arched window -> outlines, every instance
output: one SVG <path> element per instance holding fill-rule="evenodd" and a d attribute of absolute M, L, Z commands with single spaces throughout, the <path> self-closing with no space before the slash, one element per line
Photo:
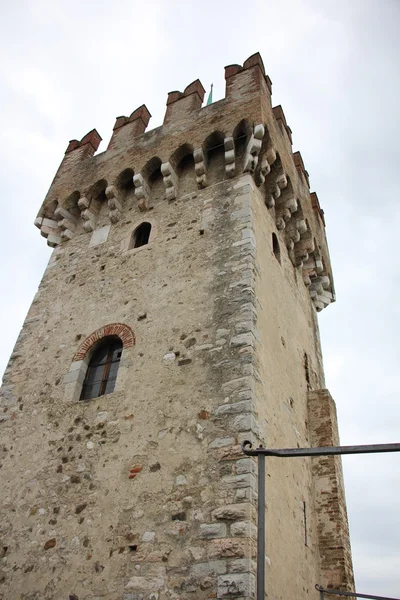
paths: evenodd
<path fill-rule="evenodd" d="M 110 336 L 103 339 L 99 346 L 95 350 L 90 360 L 81 393 L 80 400 L 87 400 L 99 397 L 114 391 L 123 345 L 121 340 L 115 336 Z"/>
<path fill-rule="evenodd" d="M 133 233 L 132 239 L 131 248 L 137 248 L 148 244 L 152 225 L 148 222 L 142 222 L 136 229 Z"/>

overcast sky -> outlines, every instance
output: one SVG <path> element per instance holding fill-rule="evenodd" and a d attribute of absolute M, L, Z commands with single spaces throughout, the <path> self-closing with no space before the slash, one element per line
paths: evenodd
<path fill-rule="evenodd" d="M 80 138 L 95 126 L 104 139 L 99 151 L 106 148 L 116 116 L 127 115 L 144 102 L 153 115 L 149 128 L 161 125 L 168 91 L 180 89 L 199 77 L 207 91 L 214 82 L 214 101 L 224 96 L 224 65 L 242 62 L 259 50 L 273 84 L 273 105 L 282 104 L 293 134 L 294 150 L 300 150 L 325 214 L 338 302 L 321 312 L 320 320 L 327 384 L 337 403 L 342 444 L 400 442 L 399 304 L 400 276 L 397 243 L 400 225 L 399 180 L 400 0 L 253 0 L 249 2 L 233 0 L 96 1 L 60 0 L 0 1 L 0 45 L 3 65 L 0 75 L 0 150 L 2 229 L 0 254 L 2 274 L 0 372 L 3 371 L 51 252 L 32 223 L 70 139 Z M 343 458 L 354 561 L 358 591 L 400 597 L 400 454 Z"/>

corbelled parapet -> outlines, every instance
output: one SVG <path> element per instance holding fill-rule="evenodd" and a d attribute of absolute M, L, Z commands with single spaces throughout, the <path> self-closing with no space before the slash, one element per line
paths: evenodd
<path fill-rule="evenodd" d="M 115 224 L 123 217 L 127 204 L 127 197 L 136 199 L 135 210 L 145 213 L 154 201 L 173 202 L 181 198 L 180 173 L 183 162 L 190 164 L 199 189 L 219 182 L 209 174 L 209 158 L 216 149 L 223 152 L 224 168 L 219 173 L 220 180 L 237 177 L 244 173 L 251 173 L 264 199 L 266 207 L 274 216 L 278 238 L 286 246 L 294 267 L 300 270 L 316 309 L 320 310 L 335 299 L 330 264 L 325 235 L 323 214 L 316 193 L 310 193 L 309 180 L 300 152 L 292 153 L 292 133 L 281 106 L 271 107 L 271 81 L 265 71 L 261 57 L 257 52 L 241 65 L 230 65 L 225 68 L 226 97 L 208 106 L 202 106 L 205 91 L 199 79 L 188 85 L 183 92 L 175 91 L 169 93 L 163 126 L 145 132 L 151 115 L 144 104 L 127 117 L 118 117 L 107 150 L 95 156 L 101 138 L 95 129 L 79 141 L 75 140 L 69 143 L 66 153 L 35 222 L 50 246 L 66 243 L 72 236 L 93 231 L 98 225 L 98 217 L 106 204 L 110 223 Z M 155 192 L 154 180 L 164 181 L 164 200 Z"/>

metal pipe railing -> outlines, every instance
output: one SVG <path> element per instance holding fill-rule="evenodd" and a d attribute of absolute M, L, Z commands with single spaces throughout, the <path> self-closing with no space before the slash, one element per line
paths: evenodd
<path fill-rule="evenodd" d="M 265 488 L 265 457 L 268 456 L 281 458 L 331 456 L 338 455 L 379 453 L 396 452 L 400 452 L 400 443 L 388 444 L 344 446 L 336 446 L 305 448 L 275 449 L 268 449 L 261 446 L 253 449 L 251 441 L 243 441 L 242 448 L 245 455 L 258 457 L 258 502 L 257 549 L 257 600 L 265 600 L 265 511 L 266 507 Z M 342 595 L 355 596 L 383 600 L 397 600 L 374 596 L 361 595 L 342 592 Z M 320 593 L 335 593 L 323 589 L 319 589 Z"/>
<path fill-rule="evenodd" d="M 316 590 L 320 592 L 320 600 L 324 600 L 324 595 L 326 594 L 356 598 L 364 598 L 374 600 L 399 600 L 399 599 L 373 595 L 362 594 L 354 592 L 348 592 L 337 590 L 329 589 L 325 589 L 317 584 L 315 586 Z"/>

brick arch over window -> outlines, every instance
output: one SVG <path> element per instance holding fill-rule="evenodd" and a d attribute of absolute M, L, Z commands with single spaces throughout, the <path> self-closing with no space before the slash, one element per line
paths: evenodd
<path fill-rule="evenodd" d="M 125 324 L 117 323 L 113 323 L 104 326 L 95 331 L 83 341 L 75 355 L 72 361 L 79 361 L 83 360 L 92 346 L 101 339 L 108 336 L 116 336 L 120 338 L 123 344 L 123 349 L 132 347 L 135 343 L 135 337 L 131 328 Z"/>

